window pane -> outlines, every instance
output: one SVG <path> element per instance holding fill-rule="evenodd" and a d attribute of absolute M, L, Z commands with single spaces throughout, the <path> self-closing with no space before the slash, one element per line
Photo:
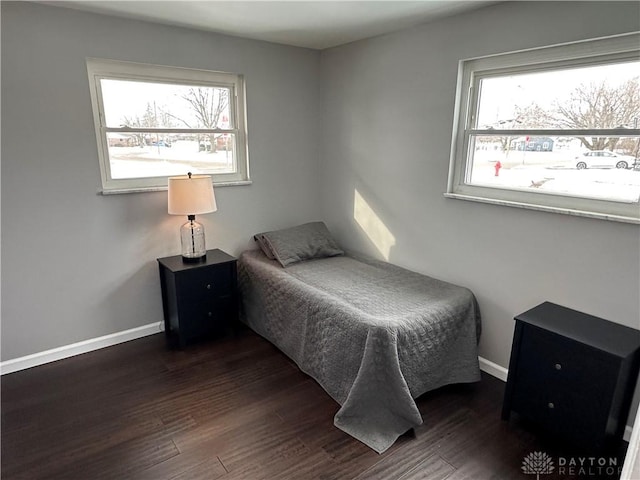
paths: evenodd
<path fill-rule="evenodd" d="M 480 80 L 478 110 L 475 128 L 480 129 L 590 129 L 637 128 L 640 120 L 640 82 L 638 76 L 640 61 L 586 67 L 558 69 L 544 72 L 485 77 Z"/>
<path fill-rule="evenodd" d="M 114 128 L 128 126 L 132 128 L 189 128 L 222 129 L 233 128 L 229 107 L 230 89 L 218 87 L 181 85 L 149 82 L 100 79 L 107 127 Z"/>
<path fill-rule="evenodd" d="M 590 150 L 586 145 L 599 142 L 598 138 L 582 138 L 565 136 L 553 137 L 541 137 L 475 136 L 471 135 L 470 139 L 469 160 L 465 184 L 582 197 L 627 202 L 638 202 L 640 198 L 640 164 L 636 163 L 640 145 L 640 137 L 624 137 L 608 138 L 607 149 Z"/>
<path fill-rule="evenodd" d="M 235 141 L 235 134 L 153 134 L 134 132 L 125 134 L 109 132 L 107 136 L 111 173 L 111 178 L 118 179 L 157 177 L 183 175 L 190 171 L 196 174 L 221 174 L 237 172 Z"/>

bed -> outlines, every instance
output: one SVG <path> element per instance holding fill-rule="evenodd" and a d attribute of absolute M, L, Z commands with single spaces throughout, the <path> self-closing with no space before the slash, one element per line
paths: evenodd
<path fill-rule="evenodd" d="M 425 276 L 354 252 L 342 252 L 320 221 L 290 229 L 256 235 L 261 248 L 241 253 L 238 264 L 243 320 L 249 327 L 272 343 L 296 363 L 301 370 L 316 380 L 341 407 L 334 418 L 334 425 L 380 453 L 388 449 L 400 435 L 423 422 L 414 399 L 426 392 L 448 384 L 480 381 L 477 346 L 480 333 L 480 316 L 475 297 L 468 289 Z"/>

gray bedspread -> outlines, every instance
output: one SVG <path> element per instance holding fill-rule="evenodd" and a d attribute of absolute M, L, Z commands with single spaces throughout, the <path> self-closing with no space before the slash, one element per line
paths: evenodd
<path fill-rule="evenodd" d="M 381 453 L 390 447 L 401 434 L 423 422 L 414 399 L 426 392 L 447 384 L 480 381 L 477 346 L 480 330 L 480 316 L 474 296 L 468 289 L 427 277 L 390 264 L 354 254 L 303 262 L 283 268 L 259 251 L 246 251 L 240 257 L 238 265 L 244 321 L 256 332 L 274 344 L 295 362 L 301 370 L 314 378 L 341 407 L 334 418 L 334 425 Z"/>

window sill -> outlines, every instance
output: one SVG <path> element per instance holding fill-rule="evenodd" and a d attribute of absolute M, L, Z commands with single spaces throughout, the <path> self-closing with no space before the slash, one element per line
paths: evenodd
<path fill-rule="evenodd" d="M 445 198 L 449 198 L 505 206 L 521 208 L 532 210 L 556 213 L 581 217 L 593 218 L 603 220 L 614 221 L 623 223 L 640 224 L 640 218 L 607 214 L 566 208 L 548 206 L 505 200 L 460 194 L 452 193 L 444 193 Z"/>
<path fill-rule="evenodd" d="M 115 195 L 119 194 L 142 193 L 146 192 L 167 191 L 168 186 L 150 186 L 152 187 L 129 188 L 116 189 L 100 190 L 97 193 L 100 195 Z M 221 183 L 213 183 L 213 187 L 216 188 L 234 186 L 238 186 L 251 185 L 253 182 L 250 180 L 243 180 L 241 181 L 237 181 Z"/>

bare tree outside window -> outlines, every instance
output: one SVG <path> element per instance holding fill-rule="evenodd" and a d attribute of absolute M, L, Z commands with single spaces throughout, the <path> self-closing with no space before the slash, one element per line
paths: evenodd
<path fill-rule="evenodd" d="M 616 86 L 609 85 L 607 81 L 582 84 L 572 91 L 569 99 L 563 102 L 556 102 L 554 118 L 560 128 L 581 129 L 590 129 L 637 128 L 637 120 L 640 116 L 640 79 L 636 77 Z M 585 147 L 591 150 L 614 150 L 621 138 L 604 136 L 584 137 L 580 136 L 579 139 Z"/>
<path fill-rule="evenodd" d="M 172 127 L 173 125 L 172 119 L 162 107 L 159 108 L 154 104 L 147 102 L 145 110 L 142 115 L 128 116 L 126 115 L 122 117 L 121 125 L 132 129 L 141 128 L 157 128 L 161 126 L 166 127 Z M 146 143 L 145 135 L 142 133 L 133 133 L 129 135 L 135 138 L 138 146 L 143 147 Z M 158 117 L 160 114 L 160 120 Z"/>
<path fill-rule="evenodd" d="M 186 93 L 175 94 L 187 104 L 194 115 L 186 119 L 178 115 L 165 111 L 163 112 L 188 128 L 197 129 L 218 129 L 226 126 L 224 124 L 229 122 L 229 90 L 222 88 L 195 87 L 187 89 Z M 217 152 L 218 139 L 223 134 L 216 134 L 210 133 L 200 137 L 199 140 L 205 140 L 210 149 L 205 149 L 208 151 Z"/>

